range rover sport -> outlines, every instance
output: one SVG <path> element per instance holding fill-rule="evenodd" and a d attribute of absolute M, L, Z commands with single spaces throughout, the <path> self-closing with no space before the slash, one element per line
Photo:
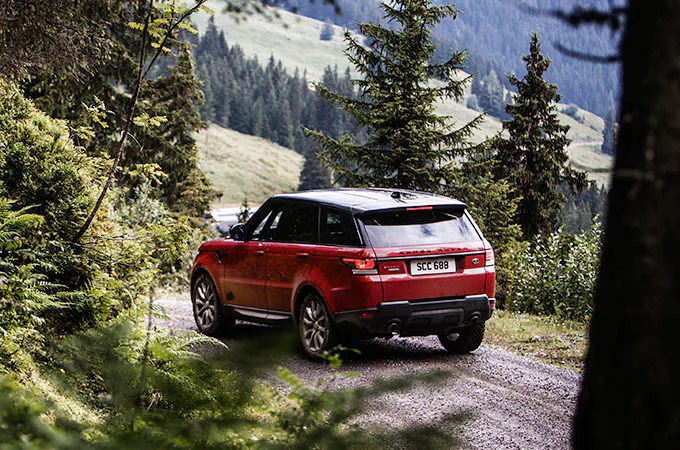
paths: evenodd
<path fill-rule="evenodd" d="M 495 271 L 493 250 L 462 203 L 446 197 L 404 190 L 364 189 L 338 189 L 299 192 L 272 196 L 246 223 L 232 226 L 229 239 L 222 238 L 202 243 L 191 272 L 191 295 L 195 320 L 200 331 L 211 336 L 227 332 L 236 319 L 266 323 L 293 321 L 298 330 L 302 347 L 308 356 L 317 358 L 344 339 L 357 337 L 438 335 L 443 348 L 456 353 L 469 352 L 481 345 L 486 320 L 490 318 L 495 307 Z"/>

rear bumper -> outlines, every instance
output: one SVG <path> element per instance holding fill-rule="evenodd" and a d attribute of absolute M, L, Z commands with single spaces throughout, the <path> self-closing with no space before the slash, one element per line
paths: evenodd
<path fill-rule="evenodd" d="M 451 333 L 456 329 L 465 327 L 475 323 L 485 321 L 491 317 L 495 304 L 495 299 L 489 299 L 487 295 L 483 294 L 460 298 L 413 302 L 405 301 L 382 302 L 376 308 L 335 313 L 334 317 L 339 330 L 345 334 L 383 336 L 398 334 L 404 336 L 443 334 Z"/>

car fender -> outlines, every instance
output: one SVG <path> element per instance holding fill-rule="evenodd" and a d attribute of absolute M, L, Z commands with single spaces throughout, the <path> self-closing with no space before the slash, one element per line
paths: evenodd
<path fill-rule="evenodd" d="M 216 251 L 201 251 L 196 257 L 191 271 L 190 282 L 191 289 L 193 289 L 193 285 L 197 272 L 202 271 L 206 271 L 211 278 L 217 290 L 220 300 L 224 298 L 221 284 L 218 282 L 219 278 L 219 272 L 220 264 L 217 253 Z"/>
<path fill-rule="evenodd" d="M 292 296 L 290 300 L 290 310 L 294 317 L 296 312 L 295 310 L 297 301 L 299 299 L 300 293 L 306 289 L 312 289 L 318 293 L 322 298 L 328 309 L 330 309 L 330 304 L 329 306 L 326 300 L 328 297 L 319 286 L 319 285 L 309 279 L 305 279 L 300 282 L 293 291 Z"/>

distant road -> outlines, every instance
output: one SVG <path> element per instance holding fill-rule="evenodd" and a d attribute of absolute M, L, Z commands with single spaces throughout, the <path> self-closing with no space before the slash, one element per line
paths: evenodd
<path fill-rule="evenodd" d="M 376 379 L 413 374 L 421 374 L 434 370 L 446 370 L 456 374 L 438 385 L 418 386 L 406 391 L 379 396 L 369 406 L 369 410 L 358 418 L 358 422 L 397 427 L 416 424 L 431 424 L 451 414 L 466 412 L 471 416 L 461 428 L 444 421 L 442 428 L 465 440 L 467 448 L 490 449 L 534 449 L 569 448 L 570 425 L 580 380 L 578 373 L 565 369 L 560 369 L 490 346 L 483 346 L 471 355 L 450 355 L 444 351 L 435 337 L 413 338 L 374 339 L 359 344 L 360 356 L 353 357 L 343 365 L 343 370 L 357 372 L 360 376 L 353 378 L 338 378 L 331 383 L 332 388 L 350 387 L 368 383 Z M 157 302 L 170 318 L 160 325 L 196 330 L 188 294 L 166 295 Z M 324 364 L 312 363 L 299 355 L 287 359 L 284 365 L 305 381 L 312 383 L 331 374 Z M 232 348 L 268 328 L 238 322 L 232 336 L 224 341 Z"/>

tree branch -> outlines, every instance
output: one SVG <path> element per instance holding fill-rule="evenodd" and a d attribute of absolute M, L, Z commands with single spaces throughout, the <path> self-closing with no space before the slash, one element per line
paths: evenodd
<path fill-rule="evenodd" d="M 120 161 L 125 142 L 127 138 L 134 115 L 143 79 L 142 72 L 144 65 L 148 26 L 152 12 L 153 0 L 150 0 L 145 17 L 139 53 L 138 73 L 133 95 L 131 99 L 123 131 L 120 138 L 112 166 L 108 174 L 107 179 L 97 200 L 93 209 L 85 222 L 80 229 L 75 237 L 75 241 L 79 241 L 83 236 L 90 226 L 111 186 Z"/>
<path fill-rule="evenodd" d="M 170 36 L 177 27 L 183 21 L 204 4 L 208 0 L 198 0 L 195 5 L 180 16 L 180 18 L 169 27 L 159 47 L 145 70 L 144 71 L 149 21 L 153 11 L 153 0 L 150 0 L 148 6 L 145 16 L 139 53 L 138 68 L 138 74 L 123 130 L 116 151 L 112 167 L 109 171 L 105 184 L 90 214 L 85 222 L 76 235 L 75 241 L 80 241 L 85 233 L 89 228 L 114 180 L 127 137 L 129 134 L 141 88 L 142 83 L 155 63 Z"/>
<path fill-rule="evenodd" d="M 596 63 L 608 64 L 622 62 L 622 58 L 620 54 L 601 55 L 595 55 L 581 52 L 571 49 L 565 47 L 559 43 L 552 43 L 558 51 L 566 55 L 574 58 L 588 61 Z"/>
<path fill-rule="evenodd" d="M 194 6 L 183 14 L 180 17 L 176 22 L 169 27 L 155 54 L 149 64 L 146 70 L 143 75 L 143 78 L 146 78 L 150 70 L 153 66 L 156 60 L 161 53 L 167 41 L 173 32 L 177 27 L 182 22 L 204 4 L 208 0 L 198 0 Z"/>
<path fill-rule="evenodd" d="M 518 7 L 528 13 L 535 15 L 552 17 L 563 21 L 574 27 L 578 27 L 585 24 L 606 25 L 614 31 L 618 30 L 622 27 L 623 21 L 628 11 L 628 7 L 616 7 L 612 6 L 609 10 L 602 11 L 594 8 L 584 8 L 580 6 L 576 6 L 570 11 L 555 9 L 547 10 L 531 6 L 525 3 L 520 3 Z"/>

